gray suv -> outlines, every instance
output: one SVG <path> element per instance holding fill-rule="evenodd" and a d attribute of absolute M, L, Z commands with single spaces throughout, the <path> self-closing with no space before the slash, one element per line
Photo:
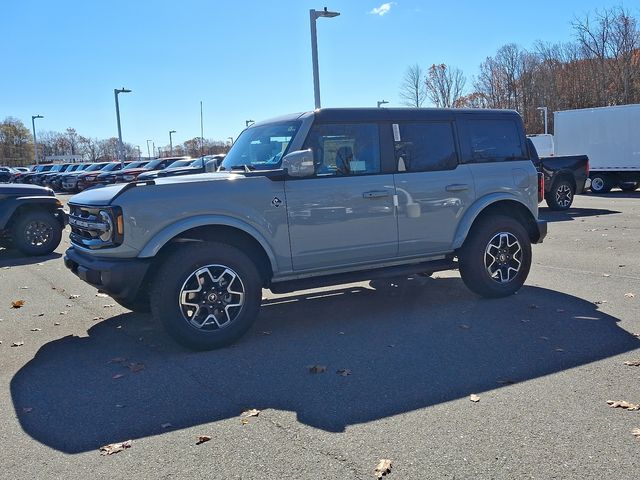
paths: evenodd
<path fill-rule="evenodd" d="M 71 247 L 66 251 L 65 265 L 82 279 L 110 294 L 118 303 L 134 311 L 151 311 L 177 341 L 195 350 L 226 346 L 241 337 L 258 317 L 262 287 L 280 292 L 397 275 L 425 274 L 458 268 L 465 284 L 479 295 L 498 298 L 515 293 L 525 282 L 531 265 L 531 244 L 541 242 L 546 234 L 546 222 L 538 220 L 538 200 L 544 190 L 528 152 L 521 118 L 515 111 L 493 110 L 391 109 L 322 109 L 254 124 L 241 134 L 216 172 L 124 184 L 84 192 L 70 199 Z"/>

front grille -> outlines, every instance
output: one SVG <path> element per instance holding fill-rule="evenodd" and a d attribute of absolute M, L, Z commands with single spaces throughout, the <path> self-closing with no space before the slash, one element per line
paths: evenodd
<path fill-rule="evenodd" d="M 71 228 L 70 240 L 73 244 L 87 248 L 99 248 L 110 244 L 110 242 L 105 242 L 98 237 L 109 230 L 109 225 L 100 218 L 99 212 L 100 208 L 89 207 L 70 204 L 70 212 L 68 217 L 68 221 Z"/>

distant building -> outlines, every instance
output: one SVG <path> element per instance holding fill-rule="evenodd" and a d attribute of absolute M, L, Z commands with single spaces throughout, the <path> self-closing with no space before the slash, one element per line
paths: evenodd
<path fill-rule="evenodd" d="M 51 156 L 45 156 L 44 163 L 79 163 L 83 161 L 82 155 L 53 155 Z"/>

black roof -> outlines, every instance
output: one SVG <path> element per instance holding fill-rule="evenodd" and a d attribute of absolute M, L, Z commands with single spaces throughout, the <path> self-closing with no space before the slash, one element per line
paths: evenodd
<path fill-rule="evenodd" d="M 429 108 L 322 108 L 314 112 L 315 118 L 320 121 L 337 122 L 364 121 L 424 121 L 433 120 L 452 119 L 457 116 L 465 115 L 484 116 L 520 116 L 515 110 L 490 109 L 451 109 Z"/>

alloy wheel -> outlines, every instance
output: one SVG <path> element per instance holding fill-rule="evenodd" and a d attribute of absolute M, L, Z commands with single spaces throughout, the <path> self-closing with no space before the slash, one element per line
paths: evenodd
<path fill-rule="evenodd" d="M 30 246 L 37 247 L 45 245 L 52 238 L 53 232 L 52 226 L 46 223 L 39 221 L 32 221 L 26 225 L 25 232 L 25 239 Z"/>
<path fill-rule="evenodd" d="M 556 199 L 557 204 L 563 208 L 567 208 L 571 205 L 572 201 L 572 197 L 573 195 L 571 187 L 565 183 L 563 183 L 557 188 L 555 193 Z"/>
<path fill-rule="evenodd" d="M 516 236 L 508 232 L 500 232 L 493 236 L 486 247 L 484 257 L 485 267 L 487 272 L 493 280 L 499 283 L 508 283 L 516 277 L 522 265 L 522 248 Z"/>

